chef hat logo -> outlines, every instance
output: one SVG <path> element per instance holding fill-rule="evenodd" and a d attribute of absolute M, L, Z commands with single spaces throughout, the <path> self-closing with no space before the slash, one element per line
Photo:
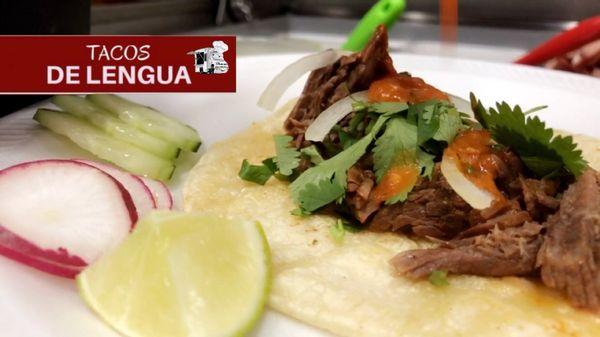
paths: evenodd
<path fill-rule="evenodd" d="M 212 44 L 214 49 L 219 52 L 222 53 L 226 52 L 229 49 L 227 44 L 222 41 L 218 40 L 219 41 L 214 41 Z"/>

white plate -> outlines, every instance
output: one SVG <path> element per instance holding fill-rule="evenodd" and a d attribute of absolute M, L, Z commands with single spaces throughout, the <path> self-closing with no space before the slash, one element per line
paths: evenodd
<path fill-rule="evenodd" d="M 406 70 L 448 92 L 467 98 L 471 90 L 488 105 L 500 99 L 527 108 L 548 104 L 548 109 L 541 112 L 543 119 L 551 126 L 600 138 L 600 80 L 578 75 L 520 66 L 452 59 L 394 54 L 394 63 L 399 71 Z M 0 336 L 46 337 L 119 336 L 87 309 L 78 296 L 74 282 L 44 274 L 0 256 Z M 157 108 L 186 122 L 198 130 L 204 141 L 202 151 L 212 144 L 229 136 L 266 116 L 268 114 L 254 105 L 262 89 L 275 74 L 301 55 L 282 55 L 265 57 L 244 57 L 238 59 L 238 86 L 236 94 L 148 94 L 125 95 L 132 99 Z M 36 107 L 30 107 L 0 120 L 0 168 L 26 160 L 49 158 L 92 157 L 67 141 L 40 128 L 31 119 Z M 330 335 L 269 310 L 253 335 L 260 336 L 312 337 Z M 180 189 L 186 170 L 180 169 L 171 185 L 176 195 L 176 201 L 181 202 Z M 303 84 L 300 80 L 284 97 L 290 98 L 299 94 Z M 181 167 L 192 166 L 197 157 L 191 156 Z M 36 106 L 50 106 L 47 102 Z"/>

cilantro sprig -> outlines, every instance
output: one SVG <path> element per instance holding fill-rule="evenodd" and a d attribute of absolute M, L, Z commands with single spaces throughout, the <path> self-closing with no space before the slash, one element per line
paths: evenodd
<path fill-rule="evenodd" d="M 449 143 L 465 125 L 459 112 L 448 102 L 433 100 L 427 102 L 411 105 L 395 102 L 386 102 L 372 103 L 357 101 L 353 104 L 355 115 L 350 119 L 348 128 L 343 129 L 339 126 L 331 130 L 338 132 L 342 150 L 334 151 L 335 155 L 327 160 L 323 159 L 315 145 L 298 150 L 291 145 L 292 137 L 284 135 L 274 136 L 276 156 L 266 161 L 261 165 L 251 165 L 245 160 L 240 171 L 240 178 L 263 184 L 273 175 L 282 179 L 293 180 L 289 187 L 292 197 L 299 207 L 293 214 L 298 215 L 305 215 L 331 203 L 339 203 L 343 202 L 347 186 L 347 171 L 369 151 L 373 153 L 374 172 L 378 182 L 395 165 L 415 165 L 420 169 L 421 175 L 429 177 L 434 169 L 434 158 L 439 155 L 444 143 Z M 386 204 L 404 201 L 414 186 L 411 186 L 387 200 Z M 299 175 L 297 169 L 302 158 L 307 159 L 314 165 Z M 324 142 L 323 146 L 327 149 L 328 144 Z"/>
<path fill-rule="evenodd" d="M 263 185 L 266 183 L 275 172 L 274 172 L 271 158 L 270 158 L 263 161 L 262 165 L 251 165 L 245 158 L 243 161 L 240 170 L 238 174 L 241 179 Z"/>
<path fill-rule="evenodd" d="M 496 103 L 496 108 L 486 109 L 472 92 L 470 98 L 474 116 L 484 129 L 489 130 L 494 140 L 501 144 L 510 148 L 517 153 L 525 165 L 538 177 L 571 174 L 576 177 L 580 175 L 587 166 L 587 162 L 583 159 L 581 150 L 578 149 L 571 136 L 555 136 L 552 129 L 546 127 L 545 123 L 536 116 L 532 117 L 523 112 L 518 105 L 512 108 L 505 102 Z"/>
<path fill-rule="evenodd" d="M 416 163 L 417 153 L 417 126 L 410 123 L 404 118 L 398 117 L 391 119 L 387 122 L 385 130 L 381 137 L 376 140 L 373 154 L 375 175 L 378 182 L 392 166 L 412 163 Z"/>
<path fill-rule="evenodd" d="M 291 175 L 294 169 L 298 167 L 300 162 L 300 152 L 291 145 L 293 138 L 287 135 L 276 135 L 272 138 L 274 138 L 276 152 L 276 156 L 274 160 L 278 168 L 280 174 L 287 176 Z"/>
<path fill-rule="evenodd" d="M 276 153 L 275 157 L 268 158 L 262 161 L 261 165 L 252 165 L 244 158 L 238 175 L 241 179 L 263 185 L 273 176 L 281 180 L 288 180 L 295 168 L 299 167 L 301 152 L 291 146 L 292 137 L 285 135 L 275 135 L 273 138 L 275 143 Z M 316 153 L 311 152 L 311 156 L 317 156 L 319 152 L 315 149 Z"/>
<path fill-rule="evenodd" d="M 429 153 L 422 147 L 427 143 L 437 148 L 443 147 L 440 143 L 448 143 L 452 141 L 458 132 L 465 128 L 459 113 L 450 103 L 433 100 L 422 103 L 411 105 L 408 109 L 406 117 L 399 115 L 393 117 L 387 123 L 383 135 L 376 140 L 373 152 L 375 175 L 378 183 L 391 167 L 397 166 L 416 165 L 420 170 L 423 176 L 430 177 L 434 167 L 434 159 L 437 152 Z M 386 205 L 404 201 L 414 186 L 410 186 L 409 188 L 387 200 Z"/>
<path fill-rule="evenodd" d="M 310 168 L 304 172 L 290 185 L 290 189 L 292 197 L 303 210 L 311 212 L 320 208 L 343 197 L 345 193 L 347 185 L 347 172 L 365 153 L 377 134 L 390 117 L 384 114 L 377 121 L 370 132 L 358 141 L 343 151 L 316 166 Z"/>

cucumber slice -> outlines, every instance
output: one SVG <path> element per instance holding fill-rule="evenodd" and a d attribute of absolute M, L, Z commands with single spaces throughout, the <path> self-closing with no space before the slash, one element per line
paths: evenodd
<path fill-rule="evenodd" d="M 77 117 L 85 119 L 117 139 L 130 143 L 156 155 L 168 159 L 176 159 L 180 152 L 179 148 L 171 143 L 151 135 L 133 126 L 122 121 L 109 112 L 98 107 L 90 101 L 78 96 L 66 95 L 60 95 L 52 97 L 52 103 L 69 113 Z"/>
<path fill-rule="evenodd" d="M 160 180 L 166 181 L 171 177 L 175 167 L 172 162 L 154 155 L 128 143 L 117 140 L 107 134 L 84 120 L 64 112 L 47 109 L 38 109 L 34 117 L 35 120 L 52 131 L 65 136 L 82 148 L 92 153 L 100 158 L 113 163 L 132 173 L 141 175 Z"/>
<path fill-rule="evenodd" d="M 185 150 L 196 152 L 202 143 L 196 130 L 172 118 L 167 116 L 156 110 L 130 101 L 116 95 L 108 94 L 92 94 L 85 97 L 102 108 L 118 115 L 120 119 L 152 135 L 170 142 Z"/>

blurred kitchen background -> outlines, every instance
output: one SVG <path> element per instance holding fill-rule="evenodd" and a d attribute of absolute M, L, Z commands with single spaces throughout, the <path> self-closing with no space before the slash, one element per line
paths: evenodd
<path fill-rule="evenodd" d="M 306 52 L 340 47 L 361 18 L 377 1 L 363 0 L 16 0 L 0 0 L 0 34 L 232 34 L 238 37 L 238 55 L 274 53 Z M 482 0 L 406 0 L 406 9 L 390 30 L 390 46 L 392 51 L 503 62 L 511 62 L 529 50 L 563 30 L 573 27 L 582 19 L 600 15 L 600 0 L 528 0 L 514 1 Z M 450 9 L 450 27 L 439 24 L 441 8 Z M 13 110 L 24 102 L 15 102 Z"/>

